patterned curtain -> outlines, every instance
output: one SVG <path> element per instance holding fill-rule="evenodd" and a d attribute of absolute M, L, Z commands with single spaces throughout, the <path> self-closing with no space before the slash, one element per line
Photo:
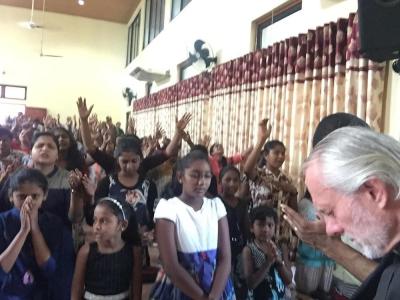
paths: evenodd
<path fill-rule="evenodd" d="M 382 115 L 384 86 L 385 63 L 376 63 L 359 56 L 358 20 L 356 14 L 350 14 L 348 19 L 340 19 L 299 35 L 274 44 L 265 49 L 254 52 L 217 66 L 209 73 L 205 73 L 185 81 L 180 82 L 174 86 L 150 96 L 134 102 L 134 113 L 137 117 L 139 134 L 145 135 L 152 133 L 154 121 L 160 120 L 164 128 L 168 128 L 168 133 L 172 135 L 175 114 L 181 115 L 185 112 L 193 112 L 194 119 L 189 130 L 195 142 L 205 133 L 211 134 L 212 142 L 218 141 L 223 144 L 227 155 L 244 150 L 255 141 L 258 123 L 261 118 L 269 118 L 274 126 L 271 138 L 280 140 L 287 146 L 287 157 L 283 168 L 301 187 L 300 167 L 310 150 L 314 130 L 319 121 L 327 115 L 336 112 L 349 112 L 357 115 L 377 130 L 381 130 L 383 125 Z"/>

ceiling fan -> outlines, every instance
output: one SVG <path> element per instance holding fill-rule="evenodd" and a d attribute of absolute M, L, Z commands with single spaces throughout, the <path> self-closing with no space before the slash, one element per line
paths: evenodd
<path fill-rule="evenodd" d="M 42 9 L 42 24 L 44 25 L 40 25 L 34 22 L 33 18 L 34 12 L 34 8 L 35 0 L 32 0 L 32 5 L 30 17 L 30 20 L 26 22 L 22 22 L 18 24 L 23 27 L 31 30 L 36 29 L 41 29 L 41 33 L 40 52 L 40 57 L 48 57 L 57 58 L 64 57 L 60 55 L 46 54 L 45 54 L 43 49 L 44 47 L 44 30 L 46 27 L 44 26 L 45 14 L 45 10 L 46 0 L 43 0 Z"/>
<path fill-rule="evenodd" d="M 33 18 L 34 14 L 34 8 L 35 0 L 32 0 L 32 4 L 31 8 L 30 19 L 29 21 L 19 22 L 18 24 L 22 27 L 26 29 L 30 29 L 30 30 L 34 29 L 43 28 L 42 26 L 34 22 Z"/>

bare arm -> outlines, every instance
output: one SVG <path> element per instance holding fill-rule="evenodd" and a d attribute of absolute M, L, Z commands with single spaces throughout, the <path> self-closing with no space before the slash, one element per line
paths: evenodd
<path fill-rule="evenodd" d="M 84 291 L 85 276 L 86 270 L 86 265 L 89 252 L 90 248 L 89 244 L 84 244 L 80 249 L 77 256 L 74 274 L 73 277 L 71 293 L 71 300 L 79 300 L 83 299 Z"/>
<path fill-rule="evenodd" d="M 78 110 L 81 122 L 81 130 L 82 140 L 87 152 L 91 153 L 91 152 L 95 151 L 96 148 L 94 144 L 91 136 L 90 129 L 88 121 L 88 118 L 93 108 L 93 104 L 88 110 L 86 103 L 86 99 L 81 99 L 83 98 L 79 97 L 77 103 Z"/>
<path fill-rule="evenodd" d="M 82 185 L 81 183 L 82 173 L 77 169 L 70 172 L 68 176 L 68 181 L 71 188 L 70 204 L 69 209 L 68 215 L 69 219 L 72 223 L 76 223 L 81 221 L 83 217 L 83 198 Z"/>
<path fill-rule="evenodd" d="M 194 147 L 194 144 L 192 140 L 191 139 L 190 134 L 186 131 L 187 132 L 182 132 L 182 139 L 188 144 L 191 149 Z"/>
<path fill-rule="evenodd" d="M 27 237 L 30 231 L 30 220 L 26 210 L 23 205 L 20 212 L 21 218 L 21 226 L 20 230 L 6 249 L 0 255 L 0 264 L 3 271 L 7 273 L 11 270 L 15 263 L 19 255 Z"/>
<path fill-rule="evenodd" d="M 341 241 L 340 239 L 329 238 L 330 240 L 326 246 L 321 249 L 327 256 L 334 260 L 342 266 L 359 280 L 364 281 L 375 269 L 378 265 L 378 263 L 374 261 L 367 258 L 357 251 Z"/>
<path fill-rule="evenodd" d="M 69 211 L 68 215 L 71 222 L 72 223 L 78 223 L 83 220 L 82 219 L 84 215 L 83 211 L 84 209 L 84 205 L 83 194 L 75 190 L 71 190 L 71 195 Z"/>
<path fill-rule="evenodd" d="M 188 272 L 182 267 L 178 261 L 175 237 L 174 230 L 175 232 L 175 226 L 173 222 L 165 219 L 158 219 L 156 222 L 156 233 L 159 250 L 162 263 L 165 272 L 175 286 L 181 290 L 184 294 L 189 295 L 194 299 L 206 299 L 203 291 Z"/>
<path fill-rule="evenodd" d="M 142 263 L 141 265 L 142 259 L 141 248 L 139 247 L 133 247 L 133 257 L 134 259 L 133 270 L 131 288 L 131 299 L 136 300 L 141 300 L 142 298 Z"/>
<path fill-rule="evenodd" d="M 244 166 L 244 171 L 247 175 L 249 179 L 254 179 L 256 175 L 256 167 L 263 145 L 270 135 L 271 131 L 271 127 L 268 123 L 268 119 L 263 119 L 259 124 L 258 135 L 258 139 L 255 145 L 247 158 L 245 163 Z"/>
<path fill-rule="evenodd" d="M 374 270 L 378 265 L 376 262 L 367 258 L 360 253 L 341 241 L 339 238 L 330 237 L 326 234 L 325 227 L 325 223 L 322 221 L 309 221 L 305 219 L 299 214 L 289 207 L 286 206 L 282 206 L 285 219 L 295 231 L 299 238 L 303 241 L 322 251 L 329 257 L 342 266 L 359 280 L 364 281 Z"/>
<path fill-rule="evenodd" d="M 185 129 L 190 120 L 191 120 L 192 116 L 190 113 L 185 113 L 179 121 L 176 118 L 176 130 L 174 135 L 166 149 L 165 152 L 168 157 L 170 157 L 176 154 L 178 150 L 178 147 L 181 141 L 182 137 L 182 133 Z"/>
<path fill-rule="evenodd" d="M 290 262 L 289 258 L 287 245 L 284 245 L 282 248 L 282 262 L 279 261 L 276 265 L 277 269 L 285 284 L 288 285 L 292 282 L 292 277 L 293 275 L 290 266 Z"/>
<path fill-rule="evenodd" d="M 229 276 L 231 269 L 231 252 L 230 245 L 229 230 L 228 225 L 227 218 L 226 216 L 218 221 L 218 251 L 217 266 L 214 274 L 214 278 L 212 287 L 211 291 L 209 295 L 209 299 L 220 299 L 221 296 L 225 288 L 227 280 Z"/>
<path fill-rule="evenodd" d="M 272 263 L 267 261 L 261 266 L 259 270 L 255 272 L 255 270 L 253 260 L 251 253 L 251 251 L 248 246 L 245 246 L 242 253 L 243 259 L 243 268 L 244 274 L 247 284 L 250 289 L 253 289 L 257 287 L 262 281 L 265 277 L 266 275 L 269 271 L 272 265 Z"/>

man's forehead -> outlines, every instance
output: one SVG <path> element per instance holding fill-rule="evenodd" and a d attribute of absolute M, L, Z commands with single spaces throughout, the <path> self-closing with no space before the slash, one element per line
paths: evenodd
<path fill-rule="evenodd" d="M 312 161 L 307 163 L 307 166 L 304 173 L 305 177 L 305 182 L 313 181 L 316 179 L 320 179 L 320 178 L 322 174 L 321 166 L 318 160 L 314 160 Z"/>

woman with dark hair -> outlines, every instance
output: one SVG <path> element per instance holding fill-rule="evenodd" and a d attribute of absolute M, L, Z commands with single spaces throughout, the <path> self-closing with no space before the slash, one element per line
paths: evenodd
<path fill-rule="evenodd" d="M 69 171 L 73 170 L 78 169 L 82 172 L 86 173 L 87 169 L 83 155 L 78 149 L 77 143 L 71 132 L 62 127 L 58 127 L 53 130 L 53 133 L 57 139 L 59 144 L 59 154 L 57 164 L 58 167 L 64 168 Z"/>

